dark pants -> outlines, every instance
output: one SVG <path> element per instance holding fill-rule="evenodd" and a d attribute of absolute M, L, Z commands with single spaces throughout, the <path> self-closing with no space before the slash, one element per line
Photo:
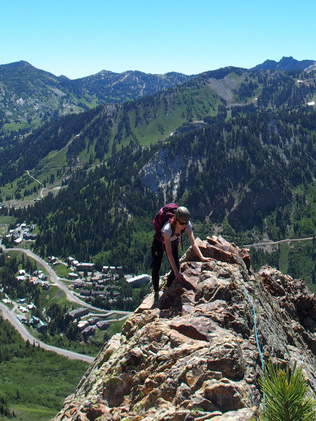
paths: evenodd
<path fill-rule="evenodd" d="M 154 291 L 157 292 L 159 291 L 159 281 L 160 269 L 164 252 L 164 247 L 162 243 L 154 239 L 152 246 L 152 279 Z M 179 270 L 179 265 L 178 246 L 177 242 L 174 244 L 172 244 L 172 253 L 177 267 Z M 172 269 L 171 272 L 168 276 L 167 283 L 168 288 L 172 283 L 175 278 L 175 275 Z"/>

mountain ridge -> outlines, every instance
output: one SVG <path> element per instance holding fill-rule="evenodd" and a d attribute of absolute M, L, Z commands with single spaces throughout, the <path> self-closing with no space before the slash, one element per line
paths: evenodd
<path fill-rule="evenodd" d="M 18 130 L 22 133 L 27 133 L 45 122 L 62 115 L 79 112 L 90 109 L 100 104 L 109 103 L 120 103 L 137 99 L 167 89 L 174 87 L 201 76 L 197 75 L 187 75 L 175 72 L 169 72 L 163 75 L 146 73 L 138 71 L 127 71 L 120 73 L 102 70 L 96 74 L 76 79 L 70 79 L 65 76 L 56 76 L 49 72 L 36 68 L 26 61 L 22 61 L 0 65 L 0 128 L 0 137 L 8 136 Z M 268 67 L 286 71 L 285 61 L 297 70 L 302 70 L 308 61 L 311 72 L 316 61 L 310 60 L 298 61 L 292 58 L 283 57 L 279 63 L 270 60 L 252 69 L 262 70 Z M 200 74 L 212 74 L 216 79 L 216 73 L 223 73 L 223 68 Z"/>
<path fill-rule="evenodd" d="M 312 236 L 315 228 L 313 204 L 316 197 L 314 185 L 314 156 L 315 108 L 312 104 L 316 85 L 313 73 L 288 74 L 284 72 L 225 68 L 215 73 L 208 72 L 181 85 L 140 99 L 119 104 L 102 105 L 84 113 L 59 118 L 35 131 L 28 137 L 0 150 L 1 198 L 9 208 L 21 205 L 22 211 L 16 210 L 18 217 L 38 224 L 39 235 L 35 245 L 37 252 L 44 255 L 75 255 L 80 261 L 92 260 L 120 265 L 124 254 L 128 270 L 139 273 L 147 269 L 149 264 L 146 250 L 150 247 L 151 217 L 165 201 L 176 201 L 188 206 L 201 229 L 204 222 L 216 230 L 223 230 L 237 240 L 247 244 L 264 236 L 274 240 L 296 236 Z M 40 203 L 36 200 L 40 185 L 30 178 L 27 171 L 44 185 L 44 200 Z M 304 267 L 309 268 L 308 280 L 312 281 L 314 272 L 311 257 Z M 24 205 L 35 199 L 37 206 L 23 210 Z M 105 226 L 99 223 L 104 217 L 110 222 Z M 297 273 L 298 264 L 292 266 L 293 273 Z M 141 240 L 143 248 L 137 246 Z"/>
<path fill-rule="evenodd" d="M 41 72 L 49 74 L 57 78 L 64 78 L 71 81 L 84 80 L 82 79 L 92 78 L 95 76 L 101 76 L 105 74 L 116 75 L 123 75 L 133 73 L 141 75 L 165 76 L 170 75 L 178 75 L 190 78 L 209 72 L 214 72 L 227 68 L 223 67 L 216 69 L 202 72 L 198 74 L 192 74 L 188 75 L 184 73 L 171 71 L 162 74 L 154 73 L 149 73 L 138 70 L 131 70 L 131 69 L 120 72 L 114 72 L 110 70 L 103 69 L 93 74 L 72 79 L 64 75 L 55 75 L 51 72 L 37 68 L 27 61 L 23 60 L 4 64 L 0 64 L 0 67 L 30 67 L 38 70 Z M 283 56 L 279 61 L 268 59 L 261 63 L 251 68 L 239 67 L 240 69 L 251 70 L 264 70 L 262 69 L 271 70 L 296 71 L 301 71 L 316 63 L 316 60 L 309 59 L 299 60 L 296 59 L 291 56 Z M 239 68 L 235 66 L 226 66 L 229 68 Z"/>
<path fill-rule="evenodd" d="M 206 118 L 215 121 L 221 115 L 221 119 L 227 118 L 229 111 L 248 110 L 254 110 L 258 108 L 285 106 L 289 100 L 298 105 L 306 105 L 313 96 L 313 78 L 300 81 L 300 86 L 296 79 L 291 76 L 283 75 L 277 72 L 261 74 L 261 71 L 251 72 L 241 68 L 228 67 L 223 69 L 203 73 L 192 80 L 175 88 L 170 88 L 155 95 L 146 96 L 137 101 L 125 103 L 123 107 L 116 107 L 109 105 L 104 106 L 104 116 L 108 113 L 112 126 L 111 130 L 115 139 L 121 145 L 121 138 L 126 138 L 125 142 L 137 142 L 142 145 L 152 143 L 173 133 L 182 125 L 195 121 L 200 121 Z M 286 86 L 287 92 L 285 98 L 279 87 L 280 83 Z M 38 136 L 37 131 L 27 139 Z M 63 124 L 61 120 L 55 124 L 53 120 L 52 125 Z M 95 115 L 98 111 L 91 111 L 90 115 Z M 76 118 L 68 117 L 69 121 Z M 79 128 L 74 136 L 80 132 Z M 157 118 L 157 106 L 159 114 Z M 131 115 L 136 112 L 136 116 Z M 178 115 L 181 111 L 182 116 Z"/>
<path fill-rule="evenodd" d="M 278 70 L 290 72 L 297 71 L 305 71 L 311 66 L 316 64 L 316 60 L 301 60 L 299 61 L 290 56 L 291 57 L 287 57 L 283 56 L 279 62 L 272 60 L 267 60 L 260 64 L 252 68 L 252 70 Z"/>
<path fill-rule="evenodd" d="M 113 337 L 102 349 L 77 387 L 76 391 L 65 400 L 63 407 L 53 420 L 58 421 L 67 419 L 75 421 L 94 420 L 106 421 L 124 419 L 132 421 L 195 420 L 213 419 L 217 421 L 249 421 L 259 414 L 262 397 L 258 382 L 267 359 L 283 368 L 296 362 L 303 370 L 312 394 L 316 394 L 316 343 L 314 330 L 316 325 L 315 294 L 310 294 L 302 280 L 295 280 L 268 266 L 263 266 L 257 274 L 252 269 L 247 251 L 228 243 L 224 238 L 213 236 L 197 242 L 203 254 L 215 260 L 207 263 L 200 263 L 190 247 L 181 260 L 181 270 L 185 278 L 182 284 L 175 282 L 167 289 L 160 293 L 159 300 L 155 302 L 153 293 L 148 295 L 123 326 L 121 333 Z"/>
<path fill-rule="evenodd" d="M 65 76 L 56 76 L 48 72 L 36 68 L 29 63 L 24 61 L 4 65 L 0 65 L 0 122 L 3 126 L 0 131 L 0 135 L 4 136 L 5 134 L 19 129 L 25 132 L 59 116 L 91 109 L 100 104 L 107 103 L 120 103 L 137 99 L 183 83 L 193 77 L 173 72 L 163 75 L 153 75 L 140 72 L 129 71 L 122 73 L 116 73 L 108 71 L 102 71 L 94 75 L 74 80 L 69 79 Z"/>

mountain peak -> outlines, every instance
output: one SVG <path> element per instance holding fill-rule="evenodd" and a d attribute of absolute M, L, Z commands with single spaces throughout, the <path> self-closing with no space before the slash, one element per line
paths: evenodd
<path fill-rule="evenodd" d="M 293 58 L 292 56 L 288 57 L 283 56 L 279 62 L 277 62 L 273 60 L 267 60 L 251 69 L 252 70 L 279 70 L 288 72 L 295 71 L 300 71 L 304 70 L 315 63 L 316 63 L 314 60 L 305 60 L 299 61 Z"/>
<path fill-rule="evenodd" d="M 33 68 L 33 66 L 28 62 L 23 60 L 19 60 L 21 61 L 13 62 L 8 64 L 2 65 L 2 66 L 18 68 Z"/>
<path fill-rule="evenodd" d="M 293 279 L 266 265 L 257 274 L 252 272 L 247 251 L 230 244 L 221 237 L 214 237 L 197 241 L 203 254 L 215 260 L 206 263 L 199 262 L 191 247 L 181 260 L 181 270 L 185 279 L 181 284 L 173 283 L 155 303 L 153 294 L 149 294 L 140 306 L 125 323 L 120 334 L 115 335 L 103 348 L 79 385 L 75 393 L 65 401 L 64 408 L 53 420 L 104 419 L 121 419 L 125 418 L 141 420 L 190 419 L 248 420 L 257 415 L 261 397 L 258 380 L 263 364 L 263 355 L 269 355 L 273 362 L 283 364 L 287 361 L 291 366 L 296 360 L 300 362 L 314 392 L 316 391 L 316 354 L 313 330 L 316 326 L 315 295 L 310 294 L 302 281 Z"/>

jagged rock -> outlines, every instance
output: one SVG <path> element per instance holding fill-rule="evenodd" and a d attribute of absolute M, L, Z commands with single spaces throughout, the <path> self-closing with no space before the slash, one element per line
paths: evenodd
<path fill-rule="evenodd" d="M 154 294 L 149 294 L 125 323 L 120 334 L 115 335 L 103 348 L 78 386 L 74 394 L 65 400 L 63 409 L 53 420 L 92 421 L 122 420 L 129 421 L 186 421 L 195 420 L 246 421 L 256 416 L 261 399 L 258 382 L 262 367 L 262 355 L 280 364 L 297 362 L 302 369 L 314 394 L 316 390 L 316 296 L 308 291 L 303 281 L 295 280 L 268 266 L 263 267 L 258 274 L 252 272 L 249 262 L 249 254 L 219 237 L 214 237 L 205 241 L 198 240 L 203 254 L 213 257 L 213 262 L 198 262 L 191 247 L 180 262 L 184 279 L 181 284 L 174 282 L 171 287 L 160 293 L 159 300 L 155 303 Z M 257 337 L 254 329 L 256 314 Z"/>
<path fill-rule="evenodd" d="M 204 256 L 210 257 L 223 261 L 230 263 L 239 263 L 242 259 L 249 270 L 250 264 L 250 258 L 248 249 L 240 249 L 234 245 L 229 243 L 222 237 L 211 236 L 213 237 L 207 237 L 206 241 L 202 241 L 198 238 L 197 241 L 202 252 Z M 193 261 L 198 259 L 193 249 L 190 247 L 187 252 L 183 258 L 183 260 Z"/>

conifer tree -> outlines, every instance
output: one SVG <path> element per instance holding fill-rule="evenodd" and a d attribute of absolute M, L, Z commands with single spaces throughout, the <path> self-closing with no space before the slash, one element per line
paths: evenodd
<path fill-rule="evenodd" d="M 311 397 L 310 390 L 302 372 L 302 368 L 297 368 L 295 363 L 293 368 L 287 367 L 283 369 L 269 362 L 266 367 L 265 374 L 259 381 L 264 398 L 264 403 L 263 414 L 261 414 L 260 420 L 267 421 L 316 421 L 316 411 L 314 408 L 316 400 Z"/>

